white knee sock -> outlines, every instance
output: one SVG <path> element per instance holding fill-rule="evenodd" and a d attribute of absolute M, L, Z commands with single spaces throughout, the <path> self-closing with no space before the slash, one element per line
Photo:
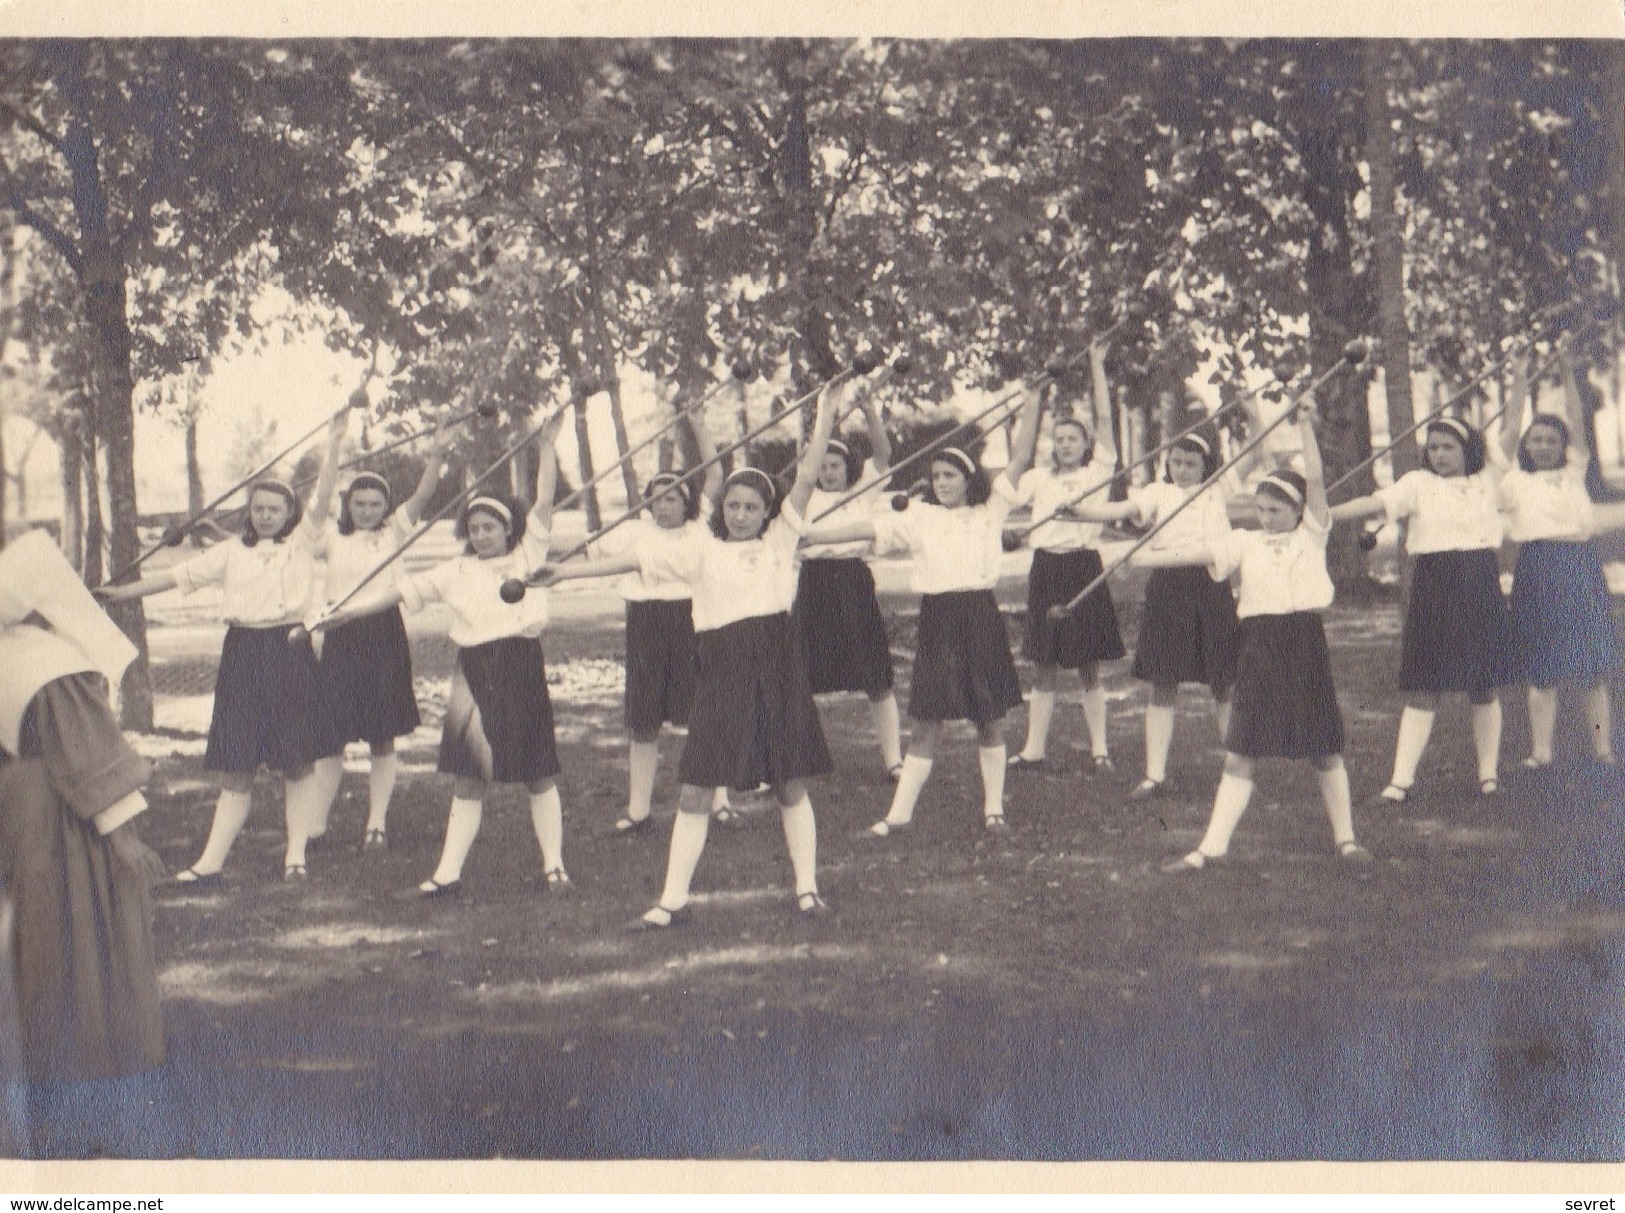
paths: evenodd
<path fill-rule="evenodd" d="M 908 754 L 902 761 L 902 771 L 895 789 L 893 800 L 884 820 L 893 824 L 908 824 L 912 820 L 918 799 L 932 769 L 933 761 Z"/>
<path fill-rule="evenodd" d="M 627 817 L 634 821 L 643 821 L 651 814 L 652 797 L 658 761 L 658 743 L 632 741 L 629 750 L 629 789 Z"/>
<path fill-rule="evenodd" d="M 1003 797 L 1007 759 L 1007 747 L 1002 744 L 995 746 L 984 746 L 977 749 L 984 793 L 984 818 L 1003 814 Z"/>
<path fill-rule="evenodd" d="M 1435 717 L 1434 711 L 1407 706 L 1402 711 L 1397 734 L 1393 772 L 1390 783 L 1397 787 L 1408 788 L 1414 783 L 1417 767 L 1428 743 Z"/>
<path fill-rule="evenodd" d="M 1174 707 L 1149 704 L 1145 711 L 1144 725 L 1145 731 L 1145 773 L 1147 779 L 1160 783 L 1166 779 L 1166 767 L 1173 734 L 1174 722 Z"/>
<path fill-rule="evenodd" d="M 798 802 L 781 810 L 783 828 L 794 875 L 795 891 L 798 895 L 817 892 L 816 860 L 817 848 L 816 820 L 810 799 L 805 793 Z"/>
<path fill-rule="evenodd" d="M 303 777 L 284 780 L 285 819 L 287 835 L 284 866 L 304 865 L 306 861 L 306 845 L 313 832 L 312 827 L 321 815 L 320 792 L 317 777 L 313 771 Z"/>
<path fill-rule="evenodd" d="M 1604 681 L 1586 693 L 1585 710 L 1594 752 L 1599 758 L 1612 758 L 1614 754 L 1612 742 L 1611 709 L 1611 696 L 1608 684 Z"/>
<path fill-rule="evenodd" d="M 714 791 L 712 801 L 712 812 L 724 809 L 731 808 L 729 789 L 725 786 L 719 786 Z"/>
<path fill-rule="evenodd" d="M 1082 707 L 1091 744 L 1092 754 L 1097 757 L 1106 757 L 1109 752 L 1106 724 L 1106 699 L 1103 685 L 1098 683 L 1092 687 L 1084 689 L 1082 696 Z"/>
<path fill-rule="evenodd" d="M 1055 692 L 1035 689 L 1028 696 L 1028 733 L 1020 756 L 1036 761 L 1044 759 L 1047 751 L 1047 739 L 1052 723 L 1056 701 Z"/>
<path fill-rule="evenodd" d="M 233 843 L 245 824 L 249 815 L 252 793 L 222 790 L 218 798 L 204 850 L 191 869 L 202 875 L 210 875 L 221 870 Z"/>
<path fill-rule="evenodd" d="M 1477 758 L 1478 776 L 1481 781 L 1497 779 L 1503 716 L 1500 700 L 1496 698 L 1485 704 L 1473 704 L 1471 710 L 1472 730 Z"/>
<path fill-rule="evenodd" d="M 1215 796 L 1210 822 L 1197 850 L 1206 858 L 1219 858 L 1227 853 L 1229 841 L 1247 806 L 1254 787 L 1252 780 L 1225 774 L 1221 777 Z"/>
<path fill-rule="evenodd" d="M 397 778 L 399 766 L 398 754 L 392 752 L 372 756 L 369 774 L 369 817 L 365 828 L 369 830 L 387 830 L 387 816 Z"/>
<path fill-rule="evenodd" d="M 454 798 L 451 803 L 441 858 L 432 878 L 437 883 L 444 885 L 459 880 L 464 864 L 480 828 L 483 803 L 477 799 Z"/>
<path fill-rule="evenodd" d="M 1228 730 L 1231 714 L 1231 699 L 1215 700 L 1214 710 L 1217 729 L 1219 734 L 1220 744 L 1224 745 L 1228 736 Z"/>
<path fill-rule="evenodd" d="M 900 714 L 895 694 L 888 693 L 882 700 L 869 702 L 872 721 L 881 749 L 885 766 L 889 770 L 901 761 Z"/>
<path fill-rule="evenodd" d="M 1351 792 L 1346 767 L 1341 763 L 1330 770 L 1318 772 L 1318 779 L 1324 804 L 1334 835 L 1334 844 L 1338 846 L 1355 840 L 1352 818 Z"/>
<path fill-rule="evenodd" d="M 1550 763 L 1554 756 L 1554 739 L 1558 700 L 1557 687 L 1543 688 L 1530 686 L 1527 697 L 1530 735 L 1531 758 L 1540 763 Z"/>
<path fill-rule="evenodd" d="M 343 752 L 339 754 L 319 759 L 313 764 L 316 783 L 315 815 L 311 823 L 310 837 L 315 838 L 326 833 L 331 811 L 342 782 L 343 768 Z"/>
<path fill-rule="evenodd" d="M 681 909 L 688 903 L 690 886 L 705 845 L 710 820 L 708 814 L 679 811 L 674 821 L 664 888 L 658 904 L 669 910 Z"/>
<path fill-rule="evenodd" d="M 532 819 L 542 854 L 544 871 L 551 871 L 563 868 L 562 851 L 562 835 L 563 831 L 561 795 L 555 785 L 543 792 L 531 794 L 529 800 Z"/>

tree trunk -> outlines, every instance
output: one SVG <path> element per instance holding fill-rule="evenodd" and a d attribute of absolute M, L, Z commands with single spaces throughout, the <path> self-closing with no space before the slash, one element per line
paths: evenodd
<path fill-rule="evenodd" d="M 587 245 L 584 275 L 589 296 L 587 308 L 593 330 L 594 362 L 598 376 L 609 396 L 611 417 L 617 448 L 617 457 L 624 459 L 630 447 L 622 406 L 618 371 L 604 311 L 601 235 L 597 204 L 597 183 L 595 174 L 588 168 L 581 171 Z M 637 476 L 630 460 L 619 465 L 627 509 L 632 508 L 639 498 Z"/>
<path fill-rule="evenodd" d="M 83 430 L 78 452 L 81 474 L 83 478 L 85 510 L 83 576 L 88 585 L 100 585 L 104 580 L 103 552 L 105 540 L 105 532 L 102 511 L 97 445 L 93 430 L 88 426 Z"/>
<path fill-rule="evenodd" d="M 1330 90 L 1312 101 L 1299 144 L 1302 157 L 1305 200 L 1315 222 L 1304 268 L 1308 300 L 1311 368 L 1316 378 L 1341 362 L 1348 341 L 1367 332 L 1370 313 L 1368 283 L 1354 271 L 1350 221 L 1353 199 L 1361 184 L 1339 123 L 1335 93 Z M 1369 455 L 1371 446 L 1365 375 L 1344 371 L 1330 378 L 1319 392 L 1320 439 L 1328 482 Z M 1334 527 L 1327 553 L 1329 571 L 1339 592 L 1360 596 L 1372 588 L 1365 558 L 1357 543 L 1358 527 Z M 1351 47 L 1329 42 L 1318 50 L 1317 80 L 1358 82 L 1358 66 Z"/>
<path fill-rule="evenodd" d="M 95 403 L 89 450 L 94 464 L 95 437 L 105 442 L 107 453 L 107 491 L 111 525 L 110 559 L 115 568 L 135 560 L 140 545 L 137 530 L 138 509 L 134 465 L 133 383 L 125 269 L 119 260 L 111 238 L 96 146 L 91 130 L 75 116 L 62 142 L 62 152 L 72 175 L 74 208 L 80 231 L 81 280 L 89 323 L 96 345 Z M 140 600 L 109 605 L 109 614 L 137 647 L 138 657 L 124 678 L 121 697 L 124 728 L 149 732 L 153 723 L 152 693 L 144 612 Z M 100 552 L 87 550 L 87 575 L 93 559 L 99 564 Z"/>

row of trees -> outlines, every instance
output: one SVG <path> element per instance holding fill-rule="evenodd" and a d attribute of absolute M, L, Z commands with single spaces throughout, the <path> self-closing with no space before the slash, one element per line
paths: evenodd
<path fill-rule="evenodd" d="M 137 552 L 133 424 L 136 407 L 181 408 L 173 383 L 262 331 L 255 306 L 274 285 L 301 303 L 295 315 L 379 366 L 400 409 L 497 401 L 514 418 L 553 395 L 576 405 L 583 480 L 591 476 L 585 402 L 606 392 L 623 450 L 622 376 L 638 367 L 675 406 L 692 401 L 742 360 L 763 374 L 755 408 L 814 386 L 866 345 L 908 349 L 917 369 L 891 402 L 900 409 L 1010 382 L 1083 343 L 1133 298 L 1146 312 L 1115 344 L 1112 371 L 1128 402 L 1154 418 L 1215 349 L 1226 381 L 1260 368 L 1329 368 L 1351 336 L 1378 335 L 1391 418 L 1408 424 L 1413 371 L 1464 382 L 1548 303 L 1617 290 L 1625 200 L 1621 47 L 1590 42 L 1180 41 L 1041 42 L 823 41 L 146 41 L 0 44 L 0 363 L 38 381 L 33 409 L 61 445 L 90 532 L 106 510 L 108 558 L 115 567 Z M 1349 377 L 1322 399 L 1328 461 L 1333 474 L 1369 453 L 1365 385 Z M 144 662 L 124 690 L 130 724 L 151 722 Z M 1358 551 L 1334 549 L 1338 582 L 1355 588 L 1365 575 Z M 86 534 L 87 577 L 100 575 L 101 536 Z M 139 604 L 120 619 L 145 652 Z"/>

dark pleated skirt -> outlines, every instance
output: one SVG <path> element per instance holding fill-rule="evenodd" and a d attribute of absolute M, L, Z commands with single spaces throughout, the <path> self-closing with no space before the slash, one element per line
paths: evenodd
<path fill-rule="evenodd" d="M 1227 582 L 1213 580 L 1204 566 L 1155 569 L 1146 583 L 1143 619 L 1131 673 L 1134 677 L 1162 687 L 1188 683 L 1206 683 L 1217 697 L 1226 694 L 1234 681 L 1240 635 L 1234 596 Z"/>
<path fill-rule="evenodd" d="M 1502 592 L 1496 551 L 1480 549 L 1423 554 L 1415 559 L 1410 598 L 1403 628 L 1399 683 L 1401 690 L 1431 693 L 1462 692 L 1477 696 L 1510 682 L 1514 676 L 1513 638 L 1508 605 Z"/>
<path fill-rule="evenodd" d="M 746 789 L 829 773 L 832 765 L 802 658 L 787 613 L 747 618 L 696 634 L 699 674 L 687 737 L 679 765 L 679 780 L 688 786 Z"/>
<path fill-rule="evenodd" d="M 443 727 L 437 770 L 444 773 L 481 779 L 487 782 L 531 784 L 560 774 L 541 639 L 513 637 L 459 649 Z"/>
<path fill-rule="evenodd" d="M 1104 570 L 1100 553 L 1092 548 L 1066 552 L 1053 552 L 1035 549 L 1029 578 L 1023 656 L 1036 665 L 1078 669 L 1090 663 L 1123 657 L 1125 652 L 1109 585 L 1102 582 L 1062 624 L 1048 619 L 1049 608 L 1069 602 Z"/>
<path fill-rule="evenodd" d="M 1239 621 L 1240 648 L 1229 725 L 1224 747 L 1231 752 L 1253 758 L 1272 757 L 1315 759 L 1342 753 L 1344 746 L 1344 729 L 1333 680 L 1324 629 L 1319 612 L 1306 612 L 1250 617 Z"/>
<path fill-rule="evenodd" d="M 917 651 L 912 676 L 908 712 L 911 718 L 924 721 L 970 720 L 980 725 L 998 720 L 1023 700 L 1011 653 L 1007 628 L 992 591 L 980 590 L 924 595 L 921 600 Z"/>
<path fill-rule="evenodd" d="M 161 1066 L 165 1053 L 149 893 L 144 879 L 125 866 L 88 818 L 145 784 L 149 768 L 125 743 L 95 675 L 74 675 L 46 685 L 34 699 L 25 722 L 21 759 L 0 761 L 0 875 L 15 916 L 10 948 L 16 995 L 24 1065 L 31 1080 L 108 1078 Z"/>
<path fill-rule="evenodd" d="M 873 574 L 861 558 L 810 559 L 801 566 L 792 620 L 814 694 L 842 691 L 883 692 L 893 686 L 893 671 L 887 632 L 877 600 Z"/>
<path fill-rule="evenodd" d="M 319 663 L 318 683 L 325 747 L 335 752 L 353 740 L 379 744 L 412 733 L 421 722 L 415 696 L 409 643 L 399 607 L 341 625 L 326 635 Z"/>
<path fill-rule="evenodd" d="M 694 697 L 697 675 L 697 658 L 691 599 L 674 600 L 630 600 L 626 603 L 625 724 L 629 732 L 642 733 L 657 731 L 663 723 L 686 725 Z"/>
<path fill-rule="evenodd" d="M 274 771 L 293 771 L 340 749 L 326 739 L 321 722 L 318 661 L 310 644 L 289 643 L 286 627 L 251 628 L 232 626 L 227 630 L 216 680 L 212 719 L 204 759 L 205 770 L 251 774 L 263 765 Z"/>
<path fill-rule="evenodd" d="M 1562 681 L 1591 686 L 1613 673 L 1620 665 L 1621 647 L 1612 616 L 1608 586 L 1593 543 L 1542 540 L 1524 543 L 1519 552 L 1509 604 L 1517 678 L 1536 686 L 1551 687 Z"/>

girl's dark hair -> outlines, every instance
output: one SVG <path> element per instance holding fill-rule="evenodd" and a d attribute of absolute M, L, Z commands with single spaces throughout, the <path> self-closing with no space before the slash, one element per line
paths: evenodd
<path fill-rule="evenodd" d="M 1094 437 L 1090 428 L 1082 418 L 1073 413 L 1055 418 L 1051 426 L 1052 439 L 1054 431 L 1063 425 L 1070 425 L 1080 429 L 1084 437 L 1084 446 L 1081 463 L 1087 465 L 1092 459 L 1094 452 Z M 1051 463 L 1052 470 L 1059 471 L 1059 467 L 1052 450 Z"/>
<path fill-rule="evenodd" d="M 1168 454 L 1178 451 L 1194 454 L 1201 458 L 1203 463 L 1202 477 L 1204 481 L 1212 478 L 1221 465 L 1217 436 L 1204 429 L 1183 437 L 1173 443 L 1169 450 Z M 1169 483 L 1173 482 L 1171 472 L 1165 456 L 1164 465 L 1164 480 Z"/>
<path fill-rule="evenodd" d="M 254 494 L 258 492 L 268 492 L 282 497 L 289 505 L 288 518 L 279 532 L 271 538 L 273 542 L 280 542 L 293 533 L 303 519 L 303 505 L 297 495 L 288 487 L 279 483 L 260 481 L 251 485 L 248 494 L 249 507 L 246 511 L 242 540 L 246 547 L 255 547 L 261 538 L 253 524 L 251 507 Z"/>
<path fill-rule="evenodd" d="M 1517 461 L 1520 468 L 1528 473 L 1537 470 L 1525 447 L 1525 440 L 1532 429 L 1537 425 L 1547 426 L 1557 431 L 1562 438 L 1563 448 L 1558 467 L 1566 467 L 1568 463 L 1568 454 L 1572 435 L 1567 422 L 1562 418 L 1554 414 L 1542 414 L 1532 420 L 1517 448 Z"/>
<path fill-rule="evenodd" d="M 529 507 L 526 502 L 500 490 L 479 493 L 462 509 L 454 529 L 455 537 L 464 541 L 464 555 L 475 555 L 472 544 L 468 542 L 468 524 L 472 513 L 482 512 L 503 522 L 509 527 L 508 541 L 506 551 L 511 552 L 523 538 L 526 532 Z M 499 502 L 511 512 L 513 520 L 509 523 L 495 512 L 478 503 L 481 498 Z"/>
<path fill-rule="evenodd" d="M 766 507 L 763 523 L 763 529 L 780 514 L 785 493 L 783 483 L 760 469 L 750 468 L 734 472 L 725 481 L 716 499 L 709 522 L 710 531 L 716 538 L 727 541 L 729 537 L 725 519 L 724 505 L 728 492 L 735 487 L 742 486 L 756 493 L 760 497 L 765 487 L 763 479 L 772 486 L 770 497 L 763 499 Z M 740 473 L 746 470 L 760 474 L 745 476 Z"/>
<path fill-rule="evenodd" d="M 359 489 L 383 492 L 386 502 L 385 512 L 380 521 L 380 528 L 390 518 L 394 508 L 394 496 L 386 480 L 375 473 L 363 473 L 355 478 L 340 494 L 340 508 L 337 520 L 337 529 L 340 535 L 349 535 L 355 533 L 356 527 L 350 511 L 350 500 L 353 493 Z"/>
<path fill-rule="evenodd" d="M 1464 449 L 1464 476 L 1472 476 L 1483 470 L 1486 462 L 1486 449 L 1483 437 L 1477 430 L 1463 422 L 1452 419 L 1448 424 L 1442 419 L 1427 424 L 1425 435 L 1437 433 L 1455 442 Z M 1421 458 L 1422 466 L 1431 472 L 1435 471 L 1431 465 L 1424 442 Z M 1465 441 L 1457 426 L 1466 433 Z"/>
<path fill-rule="evenodd" d="M 978 506 L 987 502 L 991 494 L 991 480 L 974 452 L 967 452 L 975 465 L 974 470 L 967 475 L 966 504 L 970 506 Z M 963 475 L 966 470 L 954 459 L 938 452 L 929 462 L 923 499 L 926 503 L 941 505 L 936 496 L 928 469 L 939 462 L 946 463 Z"/>
<path fill-rule="evenodd" d="M 1307 480 L 1301 473 L 1289 468 L 1277 468 L 1258 484 L 1256 491 L 1268 494 L 1290 507 L 1299 511 L 1300 517 L 1307 504 Z M 1299 496 L 1294 498 L 1284 491 L 1278 485 L 1270 483 L 1271 479 L 1284 480 L 1296 489 Z"/>
<path fill-rule="evenodd" d="M 701 508 L 701 496 L 698 480 L 688 480 L 675 490 L 684 501 L 684 520 L 692 521 L 699 516 Z M 645 489 L 646 506 L 652 504 L 653 499 L 673 489 L 675 483 L 680 477 L 680 473 L 666 472 L 652 477 Z"/>

